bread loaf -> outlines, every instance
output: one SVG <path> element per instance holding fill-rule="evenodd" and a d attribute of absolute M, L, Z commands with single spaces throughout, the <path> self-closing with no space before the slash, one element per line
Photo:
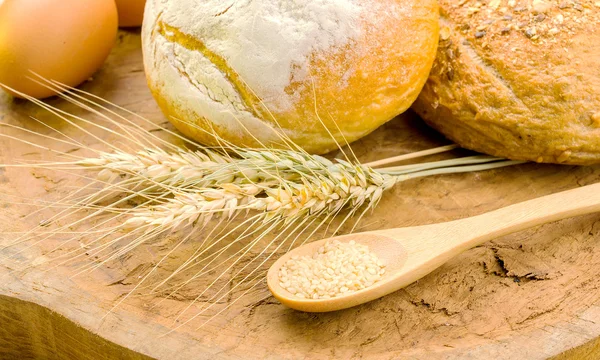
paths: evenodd
<path fill-rule="evenodd" d="M 436 0 L 255 0 L 251 1 L 195 0 L 166 1 L 148 0 L 142 32 L 145 68 L 150 89 L 163 111 L 181 132 L 203 143 L 215 143 L 208 133 L 215 132 L 224 139 L 241 146 L 284 146 L 276 131 L 282 132 L 309 152 L 324 153 L 337 147 L 329 132 L 341 143 L 358 139 L 407 109 L 421 90 L 435 57 L 438 35 L 438 6 Z"/>
<path fill-rule="evenodd" d="M 440 0 L 441 23 L 440 42 L 436 61 L 426 85 L 413 107 L 429 124 L 463 147 L 498 156 L 514 159 L 553 163 L 578 164 L 600 163 L 600 3 L 596 0 L 572 1 L 532 0 Z"/>

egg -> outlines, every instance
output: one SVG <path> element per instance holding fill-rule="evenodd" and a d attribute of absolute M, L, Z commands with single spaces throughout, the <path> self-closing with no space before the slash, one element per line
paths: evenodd
<path fill-rule="evenodd" d="M 118 11 L 119 21 L 119 26 L 124 27 L 136 27 L 142 24 L 143 17 L 146 0 L 115 0 Z"/>
<path fill-rule="evenodd" d="M 31 80 L 33 72 L 49 79 L 55 80 L 70 86 L 78 86 L 100 68 L 114 45 L 118 28 L 118 15 L 114 0 L 0 0 L 0 83 L 32 97 L 43 98 L 57 94 L 55 92 Z"/>

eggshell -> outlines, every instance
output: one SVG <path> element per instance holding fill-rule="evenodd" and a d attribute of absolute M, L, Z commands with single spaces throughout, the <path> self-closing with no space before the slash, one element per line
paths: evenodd
<path fill-rule="evenodd" d="M 116 6 L 113 0 L 4 0 L 0 5 L 0 83 L 31 96 L 42 99 L 56 93 L 29 79 L 34 72 L 48 79 L 56 80 L 70 86 L 76 86 L 90 77 L 103 63 L 113 47 L 118 27 Z"/>

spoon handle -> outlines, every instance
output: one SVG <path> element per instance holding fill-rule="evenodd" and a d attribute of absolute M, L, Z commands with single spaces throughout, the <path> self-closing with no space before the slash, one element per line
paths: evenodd
<path fill-rule="evenodd" d="M 391 237 L 395 239 L 409 255 L 400 267 L 400 276 L 388 293 L 415 281 L 464 251 L 493 239 L 542 224 L 566 218 L 600 211 L 600 183 L 598 183 L 526 201 L 476 216 L 443 223 L 439 223 L 412 228 L 400 228 L 375 231 L 375 233 Z M 411 236 L 415 232 L 406 230 L 418 229 L 419 236 Z"/>
<path fill-rule="evenodd" d="M 596 212 L 600 212 L 600 183 L 581 187 L 549 195 L 519 203 L 493 211 L 466 219 L 457 222 L 463 222 L 464 230 L 470 233 L 469 238 L 461 248 L 469 248 L 499 237 L 546 223 L 572 217 Z"/>

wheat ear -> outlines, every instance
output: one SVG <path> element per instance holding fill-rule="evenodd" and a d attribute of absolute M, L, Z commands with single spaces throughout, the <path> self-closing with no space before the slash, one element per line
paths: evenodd
<path fill-rule="evenodd" d="M 98 257 L 96 264 L 80 266 L 76 274 L 92 270 L 111 260 L 119 258 L 146 243 L 176 232 L 183 234 L 180 241 L 142 277 L 140 281 L 115 306 L 136 292 L 154 295 L 166 292 L 164 299 L 175 297 L 180 290 L 195 280 L 213 273 L 217 274 L 188 306 L 186 310 L 203 298 L 206 304 L 183 324 L 203 314 L 236 290 L 243 294 L 216 311 L 215 317 L 244 296 L 258 289 L 263 280 L 264 266 L 276 255 L 313 238 L 320 231 L 335 233 L 352 217 L 357 222 L 382 199 L 384 193 L 397 183 L 424 176 L 491 169 L 521 163 L 480 155 L 411 165 L 387 166 L 394 162 L 452 150 L 455 146 L 446 146 L 411 155 L 377 161 L 370 164 L 359 164 L 353 155 L 333 160 L 306 153 L 295 145 L 286 150 L 238 148 L 215 136 L 218 148 L 197 144 L 166 128 L 158 128 L 190 147 L 177 147 L 139 125 L 156 126 L 152 122 L 93 95 L 53 82 L 39 81 L 61 92 L 61 97 L 97 116 L 100 122 L 73 115 L 34 99 L 29 99 L 105 146 L 107 151 L 93 150 L 74 137 L 53 128 L 57 136 L 39 135 L 44 141 L 55 140 L 55 144 L 86 148 L 93 156 L 78 156 L 25 140 L 23 136 L 0 133 L 1 137 L 22 142 L 58 154 L 62 161 L 5 165 L 43 168 L 74 173 L 89 185 L 56 202 L 43 202 L 41 208 L 55 209 L 56 213 L 43 224 L 25 233 L 4 249 L 29 241 L 39 242 L 61 237 L 66 242 L 82 242 L 85 251 L 74 250 L 61 255 L 64 264 L 84 254 Z M 152 283 L 151 278 L 165 258 L 184 242 L 198 240 L 197 250 L 170 274 Z M 216 285 L 226 274 L 243 279 L 231 289 Z M 126 146 L 109 143 L 95 132 L 110 134 L 121 140 Z M 27 136 L 34 135 L 28 130 L 5 124 L 11 130 L 24 131 Z M 269 239 L 269 233 L 279 231 L 275 237 Z M 282 143 L 289 144 L 290 140 L 282 136 Z"/>

